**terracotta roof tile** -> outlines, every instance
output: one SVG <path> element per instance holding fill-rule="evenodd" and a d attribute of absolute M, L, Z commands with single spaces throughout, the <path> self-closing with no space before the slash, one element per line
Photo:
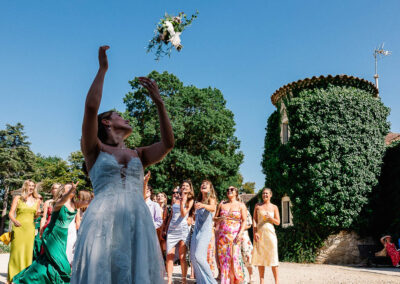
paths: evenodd
<path fill-rule="evenodd" d="M 274 92 L 271 98 L 272 103 L 276 106 L 276 104 L 281 98 L 285 96 L 289 93 L 301 89 L 308 88 L 312 88 L 325 86 L 329 84 L 338 85 L 350 86 L 359 88 L 370 92 L 374 96 L 378 98 L 379 92 L 375 85 L 371 82 L 357 77 L 345 75 L 340 75 L 332 76 L 333 75 L 324 76 L 322 75 L 318 77 L 314 76 L 312 78 L 308 78 L 301 80 L 293 82 L 283 86 Z"/>
<path fill-rule="evenodd" d="M 385 144 L 388 145 L 389 145 L 394 142 L 400 140 L 400 133 L 389 133 L 385 138 Z"/>

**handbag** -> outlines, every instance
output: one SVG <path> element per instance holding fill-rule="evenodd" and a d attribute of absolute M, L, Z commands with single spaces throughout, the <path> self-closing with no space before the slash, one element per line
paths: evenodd
<path fill-rule="evenodd" d="M 0 241 L 4 243 L 6 245 L 8 245 L 11 241 L 11 232 L 8 232 L 4 233 L 4 234 L 0 236 Z"/>

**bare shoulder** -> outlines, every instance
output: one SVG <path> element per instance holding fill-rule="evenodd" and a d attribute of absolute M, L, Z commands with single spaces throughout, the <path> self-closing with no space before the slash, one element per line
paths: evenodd
<path fill-rule="evenodd" d="M 20 197 L 22 196 L 18 195 L 14 197 L 13 202 L 17 202 L 22 198 Z"/>
<path fill-rule="evenodd" d="M 263 204 L 261 203 L 256 203 L 255 208 L 256 209 L 260 208 Z"/>

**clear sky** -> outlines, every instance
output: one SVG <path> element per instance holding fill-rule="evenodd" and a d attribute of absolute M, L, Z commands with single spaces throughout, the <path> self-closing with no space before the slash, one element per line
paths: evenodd
<path fill-rule="evenodd" d="M 345 74 L 356 76 L 372 81 L 374 72 L 373 50 L 382 42 L 394 54 L 379 61 L 380 89 L 383 102 L 392 109 L 390 117 L 392 132 L 400 132 L 400 90 L 399 77 L 400 55 L 400 1 L 345 0 L 327 1 L 274 1 L 268 0 L 246 1 L 231 0 L 129 1 L 76 0 L 62 1 L 2 0 L 0 6 L 0 127 L 4 128 L 6 123 L 13 124 L 21 122 L 24 126 L 34 152 L 66 158 L 70 152 L 78 150 L 84 101 L 88 89 L 98 68 L 97 51 L 99 45 L 108 44 L 112 48 L 108 51 L 110 66 L 106 79 L 100 111 L 116 108 L 122 111 L 126 108 L 121 100 L 130 89 L 128 81 L 137 76 L 145 75 L 153 70 L 173 72 L 186 84 L 192 84 L 198 87 L 215 87 L 223 92 L 228 107 L 235 114 L 236 132 L 245 156 L 241 169 L 245 181 L 255 181 L 257 189 L 263 186 L 265 178 L 260 167 L 267 118 L 274 109 L 270 99 L 271 94 L 282 85 L 311 76 Z M 155 63 L 153 55 L 145 53 L 145 47 L 152 36 L 156 24 L 165 13 L 174 14 L 182 11 L 189 14 L 200 11 L 199 18 L 182 34 L 183 50 Z"/>

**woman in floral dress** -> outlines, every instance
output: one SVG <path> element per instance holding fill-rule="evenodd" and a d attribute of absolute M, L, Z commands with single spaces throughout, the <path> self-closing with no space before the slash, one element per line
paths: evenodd
<path fill-rule="evenodd" d="M 228 284 L 241 283 L 244 279 L 244 270 L 243 263 L 241 260 L 241 242 L 246 224 L 247 210 L 244 204 L 238 201 L 238 189 L 232 186 L 227 189 L 228 201 L 220 203 L 216 216 L 216 222 L 219 222 L 217 236 L 217 246 L 220 270 L 221 284 Z"/>

